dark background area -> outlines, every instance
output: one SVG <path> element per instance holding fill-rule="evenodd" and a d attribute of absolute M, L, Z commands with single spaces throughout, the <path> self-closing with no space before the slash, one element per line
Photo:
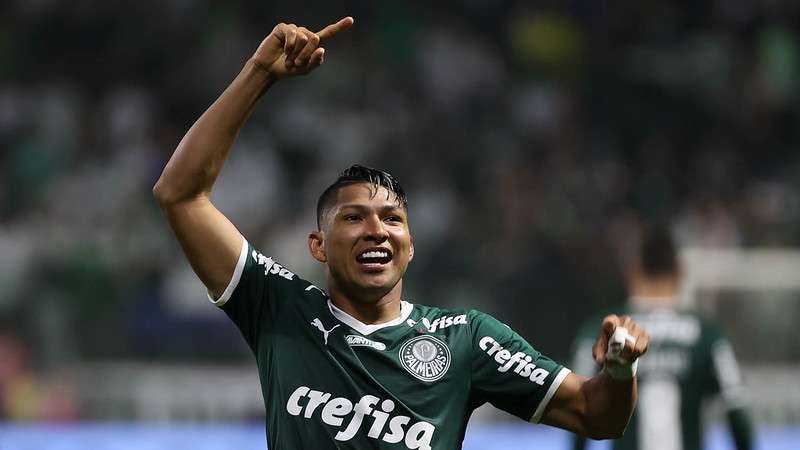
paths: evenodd
<path fill-rule="evenodd" d="M 545 353 L 565 361 L 577 325 L 599 310 L 624 304 L 626 296 L 622 271 L 643 220 L 670 221 L 682 246 L 716 248 L 791 247 L 800 241 L 798 89 L 800 4 L 791 1 L 627 2 L 581 1 L 312 2 L 222 2 L 178 0 L 127 2 L 16 0 L 0 4 L 0 335 L 26 366 L 42 374 L 74 363 L 119 360 L 236 364 L 250 361 L 249 352 L 231 322 L 207 302 L 152 198 L 151 188 L 184 132 L 225 87 L 277 21 L 293 22 L 316 30 L 348 14 L 356 18 L 355 26 L 326 46 L 326 64 L 309 76 L 280 83 L 267 94 L 246 126 L 216 187 L 215 201 L 251 242 L 304 277 L 323 285 L 322 272 L 304 247 L 317 195 L 350 163 L 363 163 L 394 172 L 409 193 L 411 225 L 418 251 L 405 279 L 409 302 L 481 309 L 503 320 Z"/>

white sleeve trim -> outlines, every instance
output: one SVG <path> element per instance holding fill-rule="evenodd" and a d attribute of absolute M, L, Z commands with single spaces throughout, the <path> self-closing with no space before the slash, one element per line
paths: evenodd
<path fill-rule="evenodd" d="M 720 390 L 720 395 L 728 409 L 735 409 L 740 408 L 747 404 L 746 390 L 743 384 L 740 370 L 734 354 L 732 346 L 727 340 L 721 339 L 713 343 L 711 349 L 711 354 L 716 378 L 718 382 Z"/>
<path fill-rule="evenodd" d="M 543 415 L 545 408 L 569 373 L 571 373 L 570 369 L 564 367 L 557 375 L 529 421 L 532 423 L 539 423 Z"/>
<path fill-rule="evenodd" d="M 221 307 L 228 301 L 239 283 L 247 259 L 248 243 L 246 239 L 242 236 L 242 243 L 239 257 L 230 281 L 226 288 L 220 297 L 216 299 L 214 299 L 210 292 L 207 291 L 207 295 L 212 304 Z"/>

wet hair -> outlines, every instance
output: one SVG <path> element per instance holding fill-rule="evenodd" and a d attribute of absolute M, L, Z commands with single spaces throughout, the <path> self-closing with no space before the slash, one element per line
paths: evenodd
<path fill-rule="evenodd" d="M 398 205 L 407 211 L 408 205 L 407 197 L 404 190 L 396 178 L 388 172 L 356 164 L 343 171 L 335 182 L 325 189 L 318 199 L 316 211 L 318 229 L 321 229 L 323 217 L 329 208 L 334 204 L 338 190 L 345 186 L 361 183 L 367 183 L 372 185 L 372 197 L 376 196 L 379 187 L 384 187 L 390 192 L 395 194 Z"/>
<path fill-rule="evenodd" d="M 646 227 L 643 234 L 640 251 L 640 257 L 641 269 L 644 275 L 651 278 L 658 278 L 677 275 L 679 271 L 679 266 L 676 248 L 670 229 L 666 226 L 662 224 L 654 224 Z"/>

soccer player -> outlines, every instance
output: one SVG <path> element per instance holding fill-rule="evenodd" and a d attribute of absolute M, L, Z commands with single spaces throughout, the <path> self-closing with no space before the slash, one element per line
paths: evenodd
<path fill-rule="evenodd" d="M 660 226 L 650 226 L 644 231 L 636 263 L 628 275 L 630 299 L 626 312 L 651 333 L 648 356 L 642 359 L 639 369 L 639 403 L 628 430 L 623 437 L 614 442 L 614 450 L 700 450 L 702 437 L 701 409 L 704 399 L 719 395 L 727 408 L 727 416 L 737 450 L 748 450 L 752 448 L 752 436 L 751 425 L 744 406 L 743 391 L 738 367 L 730 344 L 721 334 L 717 325 L 691 312 L 678 309 L 678 298 L 681 273 L 673 241 L 668 228 Z M 573 367 L 577 373 L 592 374 L 596 368 L 592 356 L 582 347 L 592 341 L 593 320 L 584 325 L 575 342 L 575 359 Z M 575 450 L 583 450 L 586 440 L 576 435 L 572 443 Z"/>
<path fill-rule="evenodd" d="M 603 372 L 587 380 L 542 355 L 514 331 L 491 316 L 472 310 L 444 310 L 403 301 L 403 276 L 415 250 L 409 228 L 407 197 L 397 180 L 385 172 L 356 165 L 345 171 L 319 198 L 316 215 L 319 227 L 308 235 L 308 250 L 326 269 L 325 289 L 315 286 L 252 246 L 209 200 L 209 194 L 237 134 L 260 97 L 282 79 L 308 73 L 323 64 L 325 43 L 354 24 L 349 16 L 316 33 L 291 24 L 280 24 L 266 37 L 233 82 L 189 130 L 170 159 L 153 191 L 191 265 L 208 290 L 210 299 L 236 323 L 256 357 L 267 416 L 267 438 L 270 449 L 382 448 L 453 449 L 461 447 L 468 419 L 474 409 L 488 402 L 527 421 L 549 424 L 598 439 L 622 435 L 636 400 L 635 360 L 647 350 L 648 334 L 628 317 L 609 316 L 602 321 L 594 350 Z"/>

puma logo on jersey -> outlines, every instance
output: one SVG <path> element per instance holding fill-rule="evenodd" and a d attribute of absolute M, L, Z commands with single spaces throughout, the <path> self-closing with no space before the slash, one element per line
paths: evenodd
<path fill-rule="evenodd" d="M 431 321 L 427 318 L 422 318 L 421 321 L 423 325 L 427 330 L 427 331 L 432 333 L 439 330 L 455 325 L 467 325 L 467 321 L 466 314 L 455 316 L 445 316 L 437 318 Z M 413 327 L 419 322 L 409 319 L 406 322 L 408 326 Z"/>
<path fill-rule="evenodd" d="M 541 368 L 537 368 L 536 364 L 532 362 L 533 358 L 529 355 L 523 352 L 517 352 L 512 355 L 510 351 L 507 350 L 493 338 L 489 336 L 485 336 L 479 340 L 479 346 L 487 355 L 495 357 L 493 359 L 499 366 L 496 371 L 503 373 L 508 371 L 514 366 L 513 372 L 522 377 L 527 378 L 532 382 L 542 386 L 550 372 Z"/>
<path fill-rule="evenodd" d="M 408 449 L 432 450 L 431 444 L 436 427 L 429 422 L 421 421 L 411 424 L 412 417 L 404 415 L 389 415 L 395 408 L 395 403 L 389 399 L 384 400 L 372 395 L 365 395 L 355 404 L 347 398 L 339 397 L 331 398 L 333 394 L 311 389 L 306 386 L 299 386 L 290 396 L 286 405 L 287 412 L 294 416 L 302 416 L 307 419 L 311 419 L 316 411 L 322 406 L 319 416 L 322 422 L 333 427 L 342 428 L 344 424 L 344 417 L 352 414 L 350 421 L 344 428 L 336 433 L 334 437 L 337 441 L 349 441 L 358 433 L 367 417 L 373 418 L 366 435 L 371 438 L 394 444 L 403 442 Z"/>
<path fill-rule="evenodd" d="M 256 264 L 265 266 L 264 275 L 273 274 L 291 281 L 295 275 L 295 274 L 276 262 L 271 258 L 265 256 L 255 250 L 252 250 L 251 255 Z"/>
<path fill-rule="evenodd" d="M 327 345 L 328 337 L 330 333 L 331 332 L 336 328 L 340 326 L 339 324 L 335 325 L 330 329 L 326 330 L 323 325 L 319 318 L 315 318 L 311 323 L 311 325 L 312 325 L 318 329 L 323 333 L 324 340 L 324 344 Z"/>

